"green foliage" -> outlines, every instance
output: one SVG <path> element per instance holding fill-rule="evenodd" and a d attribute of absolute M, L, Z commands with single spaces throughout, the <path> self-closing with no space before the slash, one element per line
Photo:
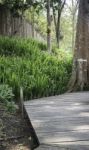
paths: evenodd
<path fill-rule="evenodd" d="M 27 39 L 27 40 L 18 38 L 20 39 L 19 40 L 15 38 L 9 39 L 11 38 L 0 38 L 0 51 L 1 55 L 0 60 L 0 83 L 8 84 L 11 88 L 12 86 L 15 96 L 18 97 L 19 95 L 19 90 L 22 85 L 22 88 L 23 86 L 25 99 L 31 99 L 46 96 L 54 95 L 62 93 L 66 91 L 67 89 L 67 84 L 69 80 L 71 73 L 71 68 L 72 64 L 71 61 L 72 59 L 64 53 L 60 51 L 60 55 L 56 56 L 49 55 L 47 52 L 41 51 L 42 48 L 42 51 L 45 47 L 46 46 L 41 43 L 41 44 L 38 42 L 31 39 Z"/>
<path fill-rule="evenodd" d="M 13 96 L 12 88 L 5 84 L 0 84 L 0 101 L 3 101 L 1 102 L 6 101 L 4 102 L 8 101 L 11 101 L 14 95 Z"/>
<path fill-rule="evenodd" d="M 31 57 L 32 54 L 33 56 L 37 54 L 37 52 L 38 54 L 40 50 L 46 50 L 46 45 L 40 42 L 38 42 L 32 39 L 26 39 L 28 40 L 24 39 L 21 39 L 17 37 L 16 38 L 0 37 L 0 55 L 9 56 L 20 56 Z"/>
<path fill-rule="evenodd" d="M 6 108 L 9 112 L 14 112 L 16 110 L 14 102 L 12 101 L 14 96 L 12 89 L 9 85 L 5 84 L 0 84 L 0 102 L 4 104 L 5 104 Z"/>
<path fill-rule="evenodd" d="M 23 7 L 26 7 L 28 5 L 32 5 L 33 4 L 31 0 L 30 1 L 30 2 L 27 0 L 23 1 L 25 0 L 0 0 L 0 3 L 5 5 L 9 7 L 10 8 L 14 8 L 19 9 Z"/>
<path fill-rule="evenodd" d="M 11 113 L 17 112 L 16 111 L 17 108 L 14 101 L 8 102 L 10 101 L 7 101 L 6 106 L 7 111 L 9 111 Z"/>
<path fill-rule="evenodd" d="M 46 37 L 47 33 L 47 19 L 45 15 L 45 11 L 41 10 L 43 11 L 40 10 L 40 13 L 37 13 L 35 9 L 34 11 L 33 9 L 33 13 L 32 11 L 31 9 L 29 9 L 25 11 L 25 17 L 28 21 L 33 22 L 34 22 L 34 25 L 37 30 L 43 35 Z M 34 16 L 34 20 L 33 21 L 32 12 Z"/>
<path fill-rule="evenodd" d="M 5 6 L 5 8 L 7 8 L 11 11 L 12 15 L 18 17 L 20 14 L 22 16 L 25 11 L 25 10 L 34 5 L 34 4 L 32 0 L 28 1 L 30 0 L 0 0 L 0 5 Z"/>

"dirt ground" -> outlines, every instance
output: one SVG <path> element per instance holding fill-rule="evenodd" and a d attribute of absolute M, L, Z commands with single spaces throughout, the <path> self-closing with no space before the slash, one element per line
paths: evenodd
<path fill-rule="evenodd" d="M 8 112 L 5 106 L 3 105 L 5 104 L 0 103 L 0 150 L 30 150 L 30 146 L 31 146 L 30 142 L 31 136 L 29 126 L 26 119 L 23 119 L 21 116 L 21 112 L 20 114 L 19 109 L 15 111 L 17 112 L 12 113 Z"/>

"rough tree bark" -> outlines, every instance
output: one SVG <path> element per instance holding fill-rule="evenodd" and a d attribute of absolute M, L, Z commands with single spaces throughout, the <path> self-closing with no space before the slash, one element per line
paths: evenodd
<path fill-rule="evenodd" d="M 80 0 L 79 3 L 79 10 L 78 14 L 77 29 L 76 36 L 75 49 L 74 54 L 73 67 L 72 76 L 68 86 L 69 86 L 69 91 L 79 90 L 83 90 L 85 86 L 89 86 L 89 0 Z"/>

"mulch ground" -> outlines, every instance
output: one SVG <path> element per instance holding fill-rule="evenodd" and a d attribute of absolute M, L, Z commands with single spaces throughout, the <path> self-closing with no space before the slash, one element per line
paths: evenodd
<path fill-rule="evenodd" d="M 19 110 L 15 110 L 17 111 L 13 113 L 8 112 L 4 104 L 0 103 L 0 150 L 30 150 L 30 142 L 31 136 L 29 126 L 27 123 L 27 120 L 22 118 L 21 114 L 20 114 Z"/>

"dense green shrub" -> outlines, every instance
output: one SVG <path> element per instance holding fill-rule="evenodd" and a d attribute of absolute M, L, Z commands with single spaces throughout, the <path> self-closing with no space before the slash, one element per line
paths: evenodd
<path fill-rule="evenodd" d="M 3 103 L 6 107 L 6 109 L 10 112 L 14 112 L 16 110 L 16 106 L 14 102 L 13 101 L 14 95 L 12 89 L 9 85 L 5 84 L 0 84 L 0 103 Z"/>
<path fill-rule="evenodd" d="M 20 86 L 23 86 L 24 91 L 24 95 L 26 99 L 31 99 L 46 96 L 54 95 L 62 93 L 66 91 L 67 89 L 67 84 L 69 80 L 71 73 L 71 57 L 68 56 L 64 53 L 60 52 L 60 56 L 54 56 L 50 55 L 46 52 L 41 51 L 41 47 L 40 47 L 38 42 L 31 40 L 27 39 L 27 40 L 18 38 L 20 39 L 19 40 L 14 38 L 10 39 L 11 38 L 0 38 L 0 55 L 1 53 L 0 60 L 0 83 L 8 84 L 9 86 L 13 88 L 13 91 L 17 98 L 18 95 L 19 97 L 19 92 Z"/>
<path fill-rule="evenodd" d="M 0 84 L 0 101 L 3 102 L 11 101 L 14 95 L 13 96 L 12 88 L 5 84 Z"/>

